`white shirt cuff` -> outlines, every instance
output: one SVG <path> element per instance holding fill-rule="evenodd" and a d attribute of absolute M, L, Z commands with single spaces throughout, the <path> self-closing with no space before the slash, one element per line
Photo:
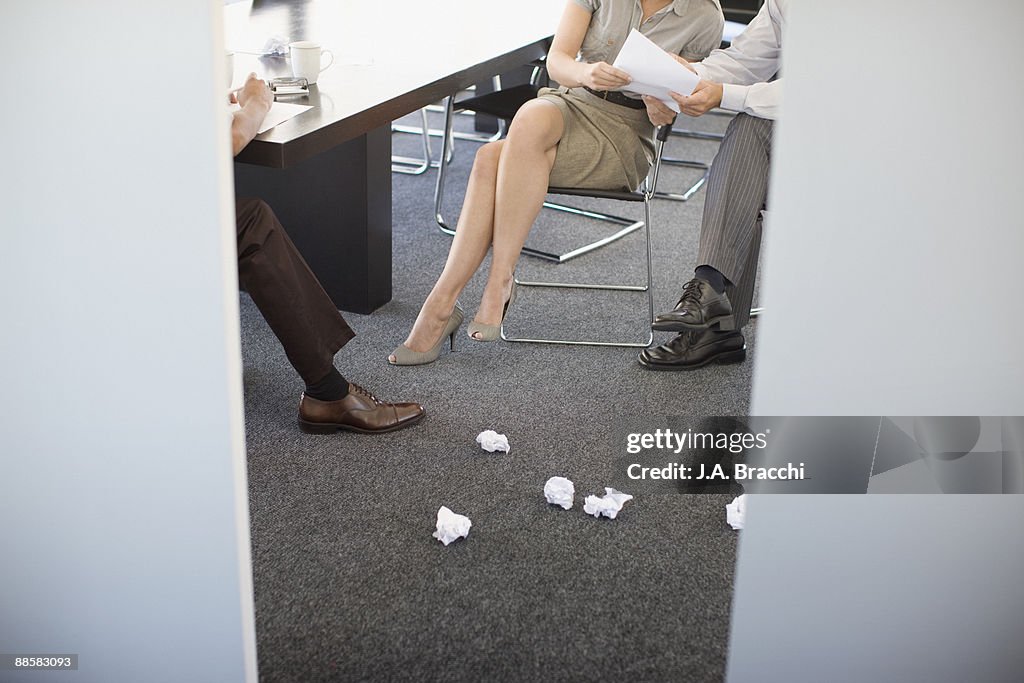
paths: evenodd
<path fill-rule="evenodd" d="M 721 107 L 724 109 L 737 112 L 741 112 L 744 110 L 748 88 L 748 86 L 744 86 L 732 84 L 723 84 L 723 91 Z"/>

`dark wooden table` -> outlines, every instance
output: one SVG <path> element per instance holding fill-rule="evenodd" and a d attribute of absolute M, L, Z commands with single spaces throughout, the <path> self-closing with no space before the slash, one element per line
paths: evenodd
<path fill-rule="evenodd" d="M 254 0 L 225 6 L 225 47 L 235 52 L 234 86 L 240 85 L 251 70 L 266 79 L 291 74 L 287 58 L 256 56 L 272 35 L 295 40 L 315 40 L 334 53 L 335 63 L 320 75 L 308 98 L 287 99 L 314 108 L 260 135 L 235 158 L 236 194 L 264 198 L 275 212 L 335 303 L 346 312 L 369 313 L 391 300 L 391 122 L 470 85 L 516 68 L 540 56 L 556 24 L 563 4 L 549 0 L 517 0 L 514 7 L 476 0 L 391 0 L 385 3 L 350 2 L 346 0 Z"/>

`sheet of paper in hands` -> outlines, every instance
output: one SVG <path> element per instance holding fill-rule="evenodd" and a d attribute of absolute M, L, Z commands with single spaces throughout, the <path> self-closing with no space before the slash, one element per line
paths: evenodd
<path fill-rule="evenodd" d="M 436 530 L 431 536 L 439 540 L 446 546 L 459 538 L 463 538 L 467 537 L 471 526 L 471 521 L 468 517 L 454 513 L 448 508 L 444 506 L 439 508 L 437 515 Z"/>
<path fill-rule="evenodd" d="M 633 496 L 623 493 L 612 488 L 605 487 L 606 495 L 600 497 L 592 495 L 586 497 L 584 507 L 584 512 L 597 518 L 602 515 L 614 520 L 618 513 L 626 502 L 633 499 Z"/>
<path fill-rule="evenodd" d="M 670 55 L 634 28 L 628 36 L 613 65 L 630 75 L 633 82 L 621 89 L 626 92 L 655 96 L 676 112 L 680 111 L 678 104 L 669 95 L 670 90 L 687 96 L 692 93 L 699 81 L 699 77 L 677 61 Z"/>

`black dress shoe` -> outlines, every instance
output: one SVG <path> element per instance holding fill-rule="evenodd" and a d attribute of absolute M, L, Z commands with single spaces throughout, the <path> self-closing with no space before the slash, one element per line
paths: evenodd
<path fill-rule="evenodd" d="M 350 382 L 348 395 L 342 399 L 334 401 L 322 401 L 303 394 L 299 406 L 299 423 L 301 430 L 308 433 L 325 434 L 345 430 L 366 433 L 385 433 L 409 426 L 420 420 L 424 414 L 424 408 L 416 403 L 389 403 L 381 401 L 364 388 Z"/>
<path fill-rule="evenodd" d="M 709 282 L 699 278 L 695 278 L 684 285 L 681 297 L 673 310 L 657 316 L 652 324 L 652 329 L 658 331 L 702 330 L 712 328 L 723 330 L 734 330 L 735 326 L 730 302 L 724 293 L 718 294 Z"/>
<path fill-rule="evenodd" d="M 681 333 L 668 342 L 659 346 L 642 349 L 639 353 L 638 360 L 645 367 L 656 370 L 693 370 L 712 363 L 725 364 L 738 363 L 744 361 L 746 357 L 744 336 L 738 331 L 721 332 L 713 330 L 689 331 Z"/>

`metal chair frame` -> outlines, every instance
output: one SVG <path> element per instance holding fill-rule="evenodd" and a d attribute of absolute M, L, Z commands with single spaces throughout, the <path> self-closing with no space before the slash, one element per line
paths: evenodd
<path fill-rule="evenodd" d="M 751 319 L 759 317 L 765 309 L 764 307 L 752 307 L 749 316 Z M 760 228 L 758 229 L 764 230 L 764 226 L 767 220 L 768 214 L 766 210 L 762 209 L 760 213 Z"/>
<path fill-rule="evenodd" d="M 658 132 L 655 164 L 639 192 L 614 193 L 551 187 L 548 193 L 578 196 L 593 196 L 631 202 L 643 202 L 645 219 L 638 225 L 644 228 L 647 277 L 644 285 L 551 282 L 515 280 L 517 287 L 555 288 L 637 292 L 647 292 L 648 319 L 644 326 L 648 333 L 643 341 L 574 340 L 539 337 L 516 337 L 508 332 L 504 320 L 500 328 L 501 338 L 507 342 L 642 348 L 650 345 L 654 337 L 651 327 L 654 316 L 652 252 L 650 228 L 651 216 L 651 202 L 654 197 L 661 166 L 664 145 L 670 129 L 666 127 Z M 612 194 L 621 195 L 615 198 Z"/>
<path fill-rule="evenodd" d="M 483 143 L 496 141 L 502 138 L 506 132 L 504 120 L 499 120 L 497 132 L 488 134 L 472 132 L 454 131 L 452 137 L 457 140 L 464 140 Z M 392 124 L 392 132 L 398 133 L 423 135 L 425 129 L 428 136 L 440 138 L 444 136 L 444 129 L 429 128 L 426 124 L 422 126 L 413 126 L 402 124 Z M 444 113 L 446 109 L 444 104 L 432 104 L 423 108 L 423 113 Z M 500 88 L 500 76 L 495 76 L 493 80 L 496 90 Z M 474 116 L 472 111 L 461 111 L 458 115 Z M 462 92 L 475 92 L 475 87 L 471 86 Z M 432 166 L 437 168 L 438 162 L 433 161 Z"/>
<path fill-rule="evenodd" d="M 433 160 L 429 134 L 422 135 L 423 157 L 419 158 L 396 155 L 392 155 L 392 172 L 414 175 L 420 175 L 436 164 Z M 428 130 L 427 109 L 423 107 L 420 111 L 422 123 L 421 131 Z M 397 130 L 398 126 L 392 123 L 392 132 L 406 132 Z"/>
<path fill-rule="evenodd" d="M 423 151 L 423 158 L 392 155 L 392 172 L 421 175 L 431 168 L 438 168 L 441 160 L 433 159 L 430 137 L 444 137 L 444 130 L 429 127 L 428 112 L 445 112 L 444 105 L 429 105 L 420 109 L 421 126 L 392 123 L 391 128 L 392 133 L 420 135 L 422 139 Z M 499 120 L 497 132 L 490 134 L 455 131 L 452 138 L 482 143 L 496 141 L 502 138 L 506 131 L 505 121 Z M 500 76 L 493 76 L 492 81 L 494 89 L 500 89 L 501 84 Z M 454 152 L 454 142 L 444 161 L 450 162 Z M 471 86 L 465 91 L 474 91 L 475 87 Z M 471 112 L 460 112 L 471 116 Z"/>

